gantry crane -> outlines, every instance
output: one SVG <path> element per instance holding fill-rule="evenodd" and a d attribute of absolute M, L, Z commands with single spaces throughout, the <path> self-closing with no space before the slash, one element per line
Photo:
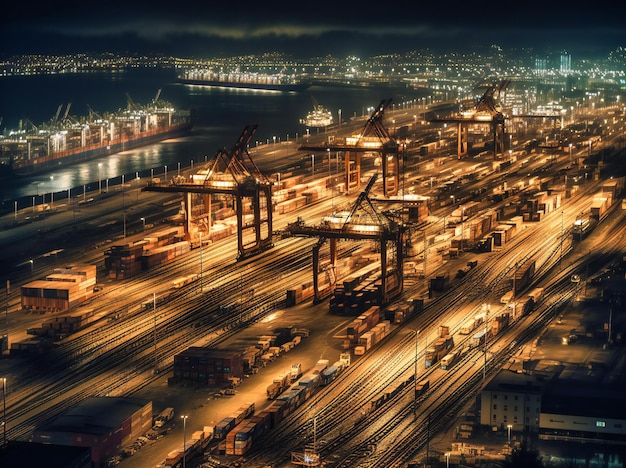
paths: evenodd
<path fill-rule="evenodd" d="M 498 83 L 487 85 L 485 90 L 472 109 L 467 110 L 460 112 L 457 116 L 443 117 L 436 117 L 428 120 L 429 122 L 442 123 L 455 123 L 457 126 L 457 155 L 459 159 L 467 156 L 469 150 L 468 143 L 468 126 L 477 124 L 490 125 L 493 135 L 494 158 L 504 154 L 505 128 L 505 117 L 497 101 L 501 93 L 504 92 L 510 83 L 510 80 L 503 80 Z"/>
<path fill-rule="evenodd" d="M 319 145 L 304 144 L 297 149 L 305 151 L 323 152 L 329 155 L 331 151 L 340 151 L 345 152 L 345 184 L 347 192 L 360 189 L 361 167 L 361 155 L 367 153 L 380 154 L 383 180 L 383 192 L 385 196 L 398 194 L 399 176 L 399 157 L 398 144 L 383 125 L 383 117 L 385 109 L 391 104 L 392 99 L 382 101 L 373 111 L 362 130 L 359 134 L 343 139 L 336 138 L 331 142 L 325 142 Z"/>
<path fill-rule="evenodd" d="M 147 191 L 184 193 L 185 231 L 187 240 L 194 242 L 198 240 L 193 234 L 195 230 L 211 232 L 211 208 L 213 195 L 227 195 L 235 198 L 238 236 L 238 260 L 246 258 L 272 247 L 272 196 L 271 191 L 272 183 L 258 168 L 249 155 L 247 148 L 250 140 L 256 131 L 258 124 L 246 126 L 235 145 L 229 149 L 222 149 L 200 170 L 189 178 L 177 177 L 162 183 L 150 183 L 141 190 Z M 199 217 L 193 207 L 192 194 L 201 194 L 204 206 L 203 212 Z M 252 220 L 248 221 L 245 212 L 250 205 Z M 198 226 L 194 228 L 191 224 L 195 221 Z"/>
<path fill-rule="evenodd" d="M 319 241 L 313 248 L 313 277 L 314 301 L 319 302 L 331 291 L 321 291 L 319 285 L 319 275 L 326 273 L 320 270 L 320 250 L 326 241 L 330 240 L 330 268 L 334 269 L 337 259 L 337 239 L 360 240 L 367 240 L 378 242 L 380 246 L 381 281 L 379 304 L 385 304 L 402 293 L 403 287 L 403 249 L 405 233 L 405 227 L 385 214 L 377 211 L 368 196 L 377 178 L 375 173 L 370 179 L 366 187 L 359 195 L 348 214 L 341 218 L 339 222 L 331 222 L 326 219 L 321 224 L 314 226 L 307 226 L 302 219 L 288 225 L 286 229 L 289 235 L 296 236 L 318 237 Z M 332 288 L 333 284 L 328 287 Z"/>

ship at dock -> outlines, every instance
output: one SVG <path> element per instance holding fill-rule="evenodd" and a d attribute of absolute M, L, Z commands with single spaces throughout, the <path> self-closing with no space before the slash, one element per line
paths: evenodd
<path fill-rule="evenodd" d="M 179 83 L 190 85 L 232 88 L 286 92 L 300 92 L 308 89 L 312 84 L 308 81 L 295 75 L 281 73 L 273 74 L 234 71 L 230 72 L 218 72 L 208 69 L 187 69 L 178 78 Z"/>
<path fill-rule="evenodd" d="M 70 115 L 70 103 L 63 111 L 63 106 L 59 106 L 55 116 L 48 122 L 37 126 L 28 121 L 16 130 L 6 131 L 0 137 L 0 176 L 28 176 L 48 172 L 65 166 L 106 156 L 188 134 L 192 127 L 192 116 L 190 111 L 175 109 L 171 103 L 159 99 L 160 91 L 148 105 L 138 105 L 127 95 L 127 108 L 101 115 L 90 109 L 89 116 L 76 118 Z"/>
<path fill-rule="evenodd" d="M 306 127 L 317 128 L 324 128 L 330 126 L 333 122 L 333 117 L 331 111 L 319 104 L 317 102 L 314 98 L 312 98 L 313 104 L 313 109 L 308 113 L 304 119 L 300 119 L 300 123 Z"/>

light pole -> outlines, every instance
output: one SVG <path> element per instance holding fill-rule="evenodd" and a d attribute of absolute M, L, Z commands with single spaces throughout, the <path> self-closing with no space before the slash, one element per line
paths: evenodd
<path fill-rule="evenodd" d="M 314 176 L 315 164 L 315 155 L 313 154 L 311 154 L 312 166 L 312 176 Z"/>
<path fill-rule="evenodd" d="M 6 406 L 6 377 L 4 377 L 3 379 L 2 377 L 3 383 L 3 446 L 7 444 L 6 428 L 7 428 Z"/>
<path fill-rule="evenodd" d="M 464 231 L 464 212 L 465 208 L 463 205 L 461 208 L 461 234 L 460 247 L 460 251 L 463 252 Z"/>
<path fill-rule="evenodd" d="M 562 268 L 563 245 L 564 227 L 564 211 L 562 211 L 561 214 L 561 224 L 560 245 L 559 267 Z"/>
<path fill-rule="evenodd" d="M 182 415 L 181 418 L 183 421 L 184 434 L 183 439 L 183 468 L 186 468 L 186 421 L 188 417 L 187 415 Z"/>
<path fill-rule="evenodd" d="M 513 425 L 509 424 L 507 426 L 507 442 L 510 447 L 511 432 L 512 426 Z"/>
<path fill-rule="evenodd" d="M 99 194 L 101 194 L 101 171 L 102 163 L 98 163 L 98 176 Z"/>
<path fill-rule="evenodd" d="M 124 180 L 125 178 L 123 174 L 121 176 L 122 200 L 123 202 L 123 237 L 125 240 L 126 236 L 126 222 L 125 201 L 125 193 Z"/>
<path fill-rule="evenodd" d="M 31 268 L 31 278 L 34 274 L 34 261 L 35 260 L 31 259 L 29 261 Z"/>
<path fill-rule="evenodd" d="M 142 223 L 143 227 L 142 225 L 144 232 L 145 230 L 146 221 L 144 217 L 139 218 L 141 219 Z"/>
<path fill-rule="evenodd" d="M 449 468 L 449 463 L 450 453 L 445 453 L 446 459 L 446 468 Z"/>
<path fill-rule="evenodd" d="M 202 235 L 202 231 L 199 231 L 200 241 L 200 291 L 202 294 L 203 290 L 203 250 Z"/>
<path fill-rule="evenodd" d="M 157 366 L 156 335 L 156 293 L 152 293 L 152 311 L 154 314 L 154 373 L 158 375 L 159 371 Z"/>
<path fill-rule="evenodd" d="M 570 168 L 572 165 L 572 143 L 570 143 L 569 146 L 569 154 L 570 164 Z"/>
<path fill-rule="evenodd" d="M 414 330 L 415 334 L 415 343 L 414 366 L 414 388 L 417 384 L 417 371 L 418 349 L 418 336 L 420 331 L 418 330 Z M 415 390 L 414 393 L 413 406 L 413 410 L 414 418 L 416 414 L 417 400 L 417 396 Z"/>
<path fill-rule="evenodd" d="M 53 189 L 52 184 L 54 177 L 55 176 L 50 176 L 51 188 L 51 209 L 53 208 L 54 200 L 54 187 Z"/>

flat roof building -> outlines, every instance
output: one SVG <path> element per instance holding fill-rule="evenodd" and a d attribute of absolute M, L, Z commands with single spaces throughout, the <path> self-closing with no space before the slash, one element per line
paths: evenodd
<path fill-rule="evenodd" d="M 140 436 L 148 432 L 153 423 L 152 412 L 152 401 L 134 398 L 104 397 L 91 397 L 46 424 L 35 429 L 31 438 L 33 442 L 71 446 L 90 447 L 92 460 L 96 467 L 100 466 L 103 461 L 118 454 L 123 447 L 132 443 Z"/>

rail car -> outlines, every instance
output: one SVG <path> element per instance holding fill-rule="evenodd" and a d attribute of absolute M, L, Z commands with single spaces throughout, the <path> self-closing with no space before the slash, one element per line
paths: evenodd
<path fill-rule="evenodd" d="M 471 346 L 472 348 L 477 347 L 483 344 L 484 344 L 486 337 L 488 334 L 488 330 L 483 330 L 478 332 L 472 336 Z"/>
<path fill-rule="evenodd" d="M 199 278 L 199 274 L 192 274 L 187 276 L 179 277 L 177 278 L 172 281 L 172 287 L 176 289 L 178 289 L 190 284 L 195 281 Z"/>
<path fill-rule="evenodd" d="M 513 283 L 513 290 L 516 295 L 527 287 L 530 283 L 534 275 L 535 271 L 535 260 L 528 260 L 514 271 L 512 279 Z"/>

